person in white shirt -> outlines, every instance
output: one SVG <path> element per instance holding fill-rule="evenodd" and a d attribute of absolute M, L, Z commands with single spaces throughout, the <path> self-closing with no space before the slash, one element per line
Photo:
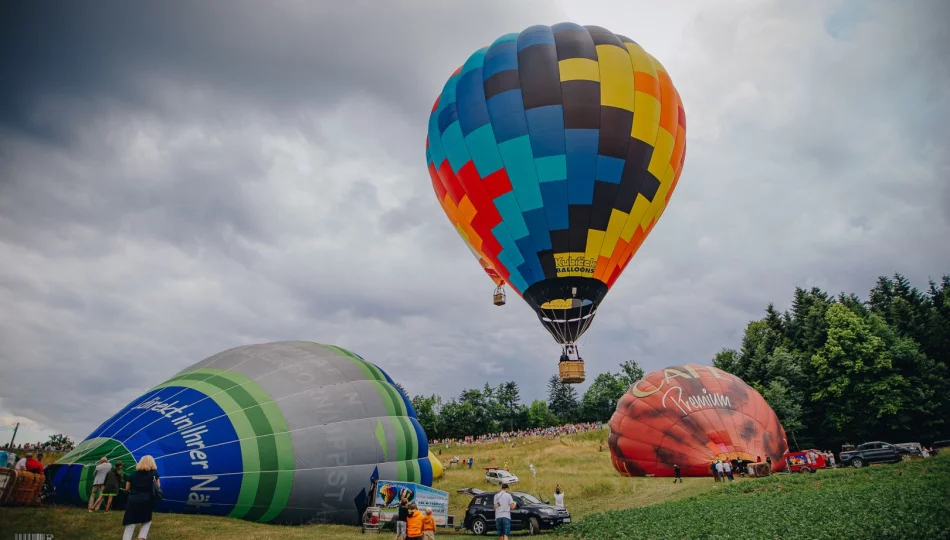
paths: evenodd
<path fill-rule="evenodd" d="M 494 496 L 495 522 L 496 529 L 499 540 L 508 540 L 511 529 L 511 510 L 515 509 L 516 505 L 511 495 L 508 491 L 509 486 L 506 482 L 501 485 L 501 491 Z"/>
<path fill-rule="evenodd" d="M 735 481 L 732 473 L 732 467 L 730 461 L 723 461 L 721 464 L 724 472 L 729 481 Z"/>
<path fill-rule="evenodd" d="M 564 493 L 557 484 L 554 497 L 555 499 L 555 507 L 564 508 Z"/>
<path fill-rule="evenodd" d="M 27 454 L 19 460 L 16 464 L 14 468 L 19 471 L 24 471 L 26 470 L 26 466 L 27 456 L 32 457 L 32 454 Z"/>
<path fill-rule="evenodd" d="M 113 468 L 110 462 L 104 457 L 99 460 L 99 464 L 95 467 L 95 471 L 92 490 L 88 504 L 88 511 L 92 512 L 98 508 L 98 506 L 94 503 L 99 502 L 99 497 L 103 492 L 105 482 L 108 472 Z"/>
<path fill-rule="evenodd" d="M 537 472 L 532 462 L 530 465 L 529 463 L 529 469 L 531 472 L 533 478 L 536 478 Z"/>

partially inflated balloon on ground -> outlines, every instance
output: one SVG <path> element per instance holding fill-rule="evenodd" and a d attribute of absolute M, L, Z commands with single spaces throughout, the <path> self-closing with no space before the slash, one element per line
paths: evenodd
<path fill-rule="evenodd" d="M 102 457 L 123 462 L 126 471 L 132 472 L 136 461 L 147 453 L 155 458 L 165 497 L 156 507 L 156 511 L 224 515 L 260 522 L 285 523 L 323 522 L 357 523 L 374 478 L 431 484 L 432 472 L 427 440 L 409 400 L 395 386 L 391 378 L 377 366 L 342 348 L 307 342 L 282 342 L 244 346 L 224 351 L 190 367 L 142 395 L 99 426 L 86 440 L 57 462 L 51 475 L 58 499 L 81 503 L 88 498 L 92 485 L 94 464 Z"/>
<path fill-rule="evenodd" d="M 430 450 L 428 456 L 430 461 L 433 473 L 433 478 L 441 478 L 444 473 L 444 468 L 441 462 L 435 454 Z"/>
<path fill-rule="evenodd" d="M 771 456 L 773 467 L 779 466 L 787 449 L 786 435 L 776 415 L 759 393 L 737 377 L 713 367 L 688 364 L 651 372 L 632 385 L 619 401 L 615 412 L 609 422 L 610 432 L 609 443 L 613 464 L 621 474 L 632 476 L 674 476 L 673 464 L 679 465 L 683 476 L 706 476 L 711 474 L 710 464 L 715 460 L 746 460 L 751 462 Z"/>

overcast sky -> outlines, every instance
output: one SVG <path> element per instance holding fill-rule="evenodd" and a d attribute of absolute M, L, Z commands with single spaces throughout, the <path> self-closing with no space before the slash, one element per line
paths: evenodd
<path fill-rule="evenodd" d="M 685 103 L 689 130 L 685 170 L 665 215 L 607 298 L 581 346 L 590 379 L 632 357 L 648 370 L 683 362 L 708 363 L 722 347 L 736 347 L 746 322 L 760 317 L 767 302 L 786 308 L 796 285 L 866 294 L 877 276 L 901 271 L 919 286 L 950 271 L 950 97 L 950 2 L 911 1 L 568 2 L 564 1 L 347 2 L 20 2 L 0 8 L 0 361 L 0 428 L 20 419 L 27 428 L 20 442 L 61 430 L 79 439 L 134 397 L 192 363 L 237 345 L 299 338 L 348 347 L 384 368 L 411 392 L 456 396 L 463 388 L 515 379 L 525 399 L 542 397 L 560 351 L 524 302 L 512 294 L 504 309 L 491 305 L 492 285 L 444 216 L 431 190 L 423 151 L 429 111 L 446 78 L 477 48 L 533 24 L 569 21 L 602 26 L 636 40 L 665 64 Z"/>

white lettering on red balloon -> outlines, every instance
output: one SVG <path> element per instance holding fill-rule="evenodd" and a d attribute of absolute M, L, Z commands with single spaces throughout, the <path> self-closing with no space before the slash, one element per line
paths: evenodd
<path fill-rule="evenodd" d="M 701 395 L 687 395 L 684 399 L 683 388 L 678 386 L 672 386 L 663 394 L 662 403 L 664 408 L 668 408 L 667 403 L 667 399 L 677 406 L 684 415 L 694 411 L 706 408 L 733 408 L 729 396 L 718 393 L 710 393 L 703 387 Z"/>

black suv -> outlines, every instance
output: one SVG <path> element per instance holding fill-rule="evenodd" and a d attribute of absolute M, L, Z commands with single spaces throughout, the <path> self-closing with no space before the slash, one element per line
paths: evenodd
<path fill-rule="evenodd" d="M 562 524 L 571 523 L 571 515 L 565 509 L 552 506 L 546 501 L 542 502 L 530 494 L 519 492 L 510 492 L 516 505 L 515 509 L 511 511 L 511 530 L 527 530 L 532 534 L 536 534 L 543 530 L 552 529 Z M 495 530 L 494 496 L 497 492 L 483 492 L 474 495 L 467 509 L 464 520 L 464 527 L 477 535 L 483 535 Z"/>

